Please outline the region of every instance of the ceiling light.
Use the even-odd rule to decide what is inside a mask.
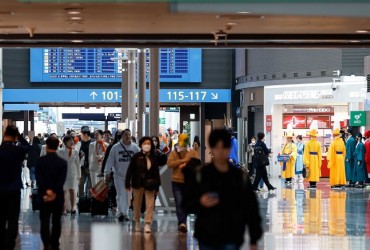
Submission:
[[[83,30],[72,30],[68,31],[68,33],[73,34],[83,33]]]
[[[72,43],[83,43],[85,41],[81,40],[71,40]]]
[[[360,40],[351,40],[348,42],[353,43],[360,43]]]
[[[240,14],[250,14],[252,12],[243,11],[241,11],[236,13]]]
[[[78,16],[72,16],[68,18],[71,20],[76,20],[74,21],[82,20],[82,17]]]
[[[81,14],[81,11],[80,11],[74,10],[76,11],[68,11],[67,13],[71,15],[76,15]]]
[[[356,33],[367,33],[370,31],[368,30],[357,30]]]
[[[225,24],[231,26],[235,26],[239,23],[235,22],[229,22]]]

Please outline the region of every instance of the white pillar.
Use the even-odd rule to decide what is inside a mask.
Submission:
[[[149,86],[150,94],[150,107],[149,105],[150,111],[149,115],[150,125],[150,136],[158,135],[159,131],[159,91],[160,87],[159,82],[159,49],[157,48],[154,48],[150,49],[150,82]]]
[[[128,117],[128,75],[128,61],[125,59],[123,59],[122,62],[122,79],[121,88],[122,92],[121,109],[121,124],[126,123],[126,121]],[[125,128],[128,128],[128,124],[127,123]]]
[[[134,124],[135,118],[136,105],[135,104],[135,91],[136,87],[135,76],[135,51],[133,50],[129,50],[128,55],[128,120],[131,122],[128,124]],[[135,128],[130,126],[132,131],[132,135],[135,135]]]
[[[138,138],[140,138],[146,134],[143,134],[143,115],[145,111],[146,113],[146,50],[141,48],[138,52],[138,116],[137,114],[138,122]]]
[[[3,90],[4,86],[3,79],[3,63],[2,65],[3,59],[3,52],[1,47],[0,49],[0,142],[2,141],[3,131],[2,123],[3,119]]]

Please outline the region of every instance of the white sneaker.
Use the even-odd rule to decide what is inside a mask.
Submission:
[[[151,233],[151,225],[147,223],[146,223],[144,227],[144,232],[147,233]]]
[[[141,223],[139,222],[135,222],[135,231],[137,232],[141,232]]]

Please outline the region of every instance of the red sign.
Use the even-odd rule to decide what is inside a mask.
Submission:
[[[319,116],[312,115],[308,115],[307,118],[307,127],[310,128],[310,126],[313,120],[317,120],[318,124],[318,128],[321,129],[330,129],[331,127],[330,116],[328,115],[317,115]]]
[[[272,130],[272,115],[266,115],[266,132],[271,132]]]
[[[290,123],[291,124],[292,124],[293,129],[305,129],[306,127],[306,116],[304,115],[283,115],[283,129],[286,129]]]

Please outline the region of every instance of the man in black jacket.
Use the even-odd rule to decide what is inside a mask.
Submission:
[[[64,203],[64,194],[63,187],[67,173],[67,162],[58,156],[56,152],[59,145],[59,140],[54,137],[49,137],[46,142],[47,151],[47,155],[40,158],[36,166],[36,178],[39,188],[38,202],[40,203],[40,219],[41,225],[40,230],[41,236],[45,249],[50,249],[54,250],[59,249],[59,240],[61,233],[61,219]],[[52,215],[52,229],[50,234],[50,218]]]
[[[251,249],[257,249],[257,241],[262,237],[261,217],[260,217],[258,204],[256,196],[253,192],[247,175],[243,174],[241,170],[231,166],[228,159],[231,146],[230,135],[228,130],[218,129],[212,131],[209,137],[209,144],[212,154],[212,163],[202,168],[199,176],[197,176],[198,184],[196,197],[196,214],[195,231],[194,235],[198,240],[200,250],[207,249],[230,249],[235,250],[240,249],[243,243],[246,226],[248,224]]]
[[[19,129],[12,125],[6,127],[4,135],[3,141],[0,147],[0,168],[1,172],[0,179],[0,199],[2,203],[0,207],[0,249],[15,249],[15,241],[18,234],[18,222],[20,210],[21,190],[23,187],[21,177],[23,162],[29,150],[29,144],[20,134],[18,130]]]
[[[253,191],[258,191],[257,187],[261,179],[262,179],[268,188],[269,191],[277,189],[271,185],[268,179],[266,166],[268,166],[269,165],[268,158],[267,158],[271,152],[266,146],[265,142],[264,144],[265,135],[262,131],[257,134],[257,141],[254,147],[255,152],[254,154],[255,160],[256,176],[254,180],[252,188],[253,188]],[[258,149],[262,149],[265,158],[265,162],[263,162],[257,159],[258,157],[256,150],[260,150]]]

